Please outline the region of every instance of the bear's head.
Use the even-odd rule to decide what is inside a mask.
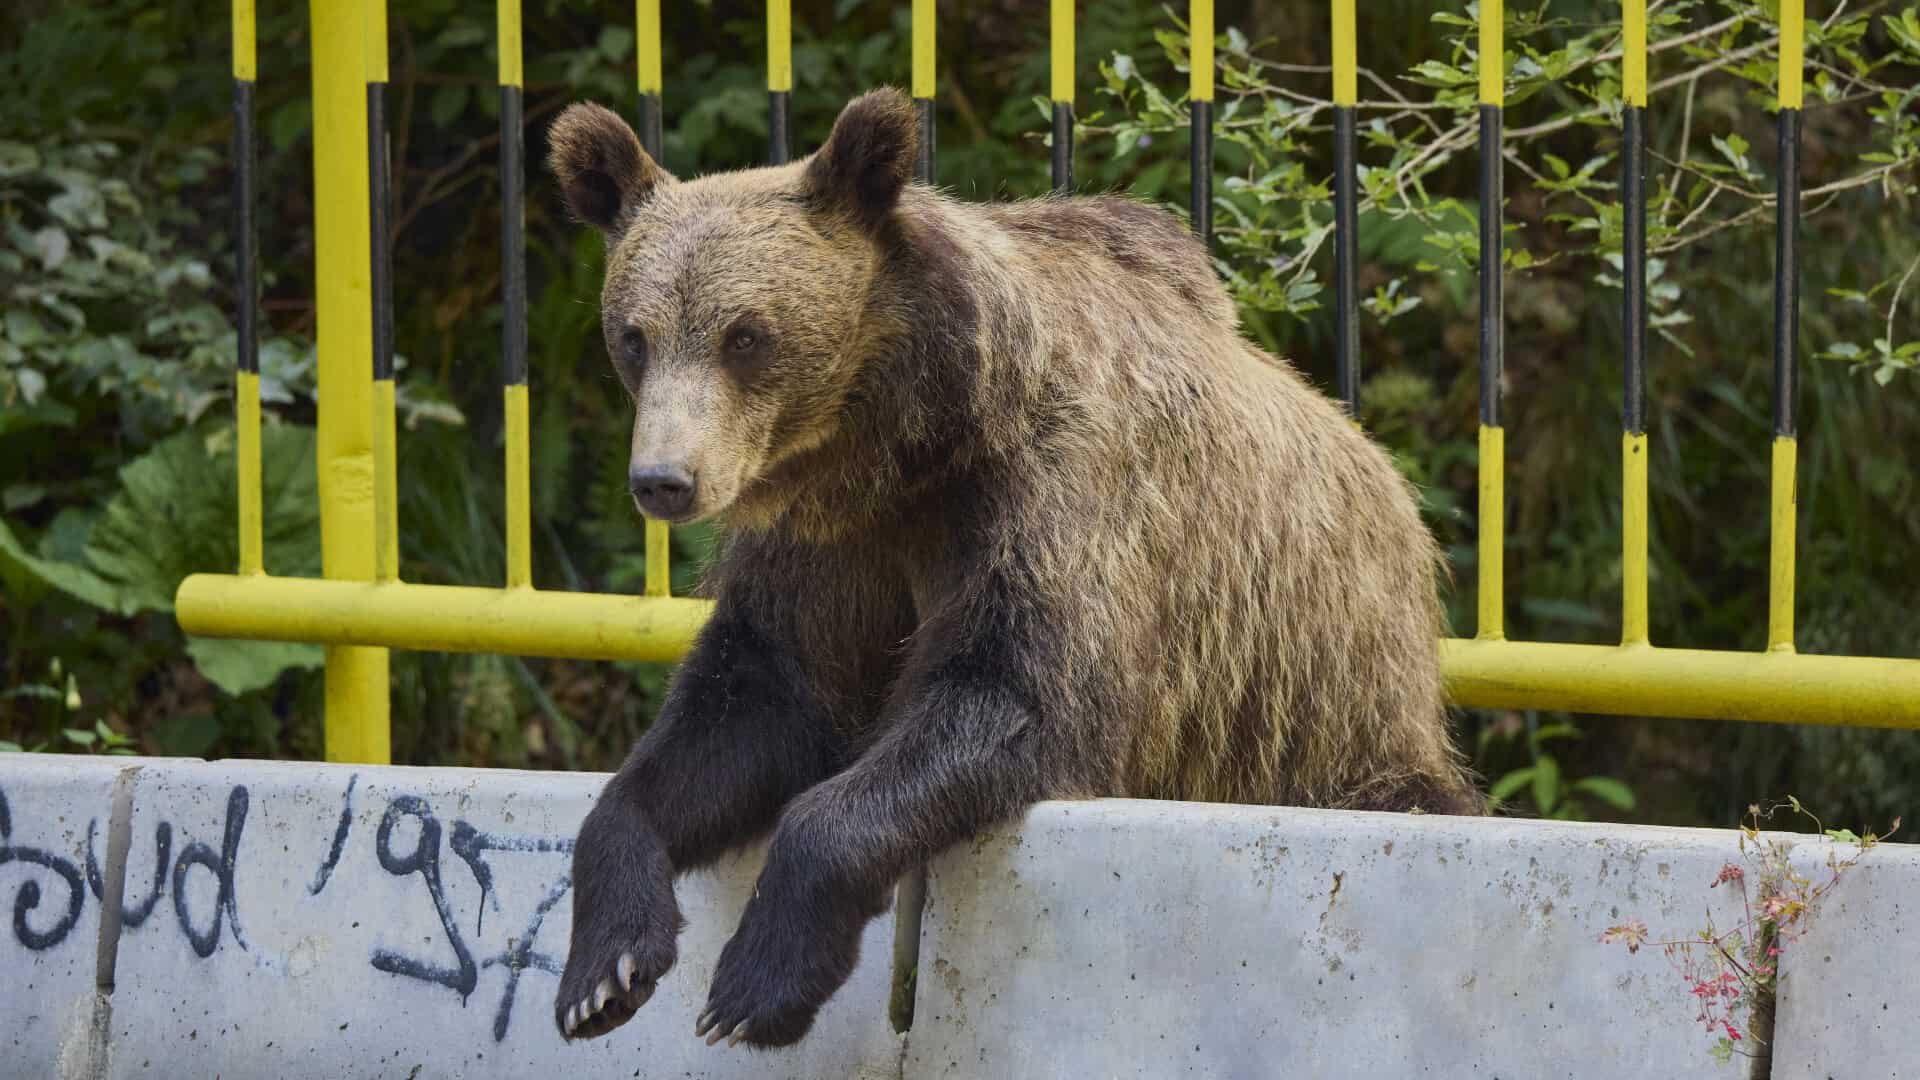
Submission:
[[[612,365],[637,408],[630,449],[630,480],[636,503],[648,516],[680,523],[724,514],[782,464],[833,439],[875,333],[870,301],[888,219],[911,175],[917,129],[911,102],[897,90],[879,90],[852,101],[840,115],[824,148],[798,163],[677,181],[650,158],[627,122],[598,104],[575,104],[551,127],[549,163],[573,215],[603,231],[607,247],[601,322]]]

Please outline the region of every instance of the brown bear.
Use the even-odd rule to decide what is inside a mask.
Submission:
[[[862,927],[885,908],[895,880],[939,850],[1043,800],[1114,796],[1468,813],[1481,805],[1451,746],[1438,663],[1437,550],[1389,457],[1294,370],[1246,341],[1204,247],[1167,213],[1115,195],[972,205],[911,182],[916,114],[904,94],[882,89],[850,102],[817,154],[791,164],[678,181],[653,163],[623,120],[598,105],[573,105],[552,126],[550,160],[572,214],[605,232],[604,334],[616,371],[636,406],[629,479],[640,510],[673,523],[716,518],[729,527],[707,583],[716,608],[677,675],[660,715],[584,820],[574,852],[574,923],[555,1016],[566,1038],[602,1035],[633,1015],[676,959],[675,876],[771,831],[759,884],[718,964],[697,1032],[768,1047],[795,1042],[855,966]]]

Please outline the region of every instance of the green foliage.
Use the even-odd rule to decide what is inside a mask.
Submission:
[[[1540,723],[1537,714],[1528,713],[1523,721],[1517,714],[1506,714],[1500,722],[1481,729],[1478,751],[1483,770],[1488,762],[1510,759],[1515,746],[1524,747],[1529,763],[1506,771],[1489,788],[1489,799],[1497,811],[1520,795],[1529,796],[1533,812],[1539,816],[1564,820],[1586,820],[1597,805],[1615,812],[1632,812],[1638,805],[1630,785],[1610,776],[1567,777],[1561,759],[1550,752],[1547,744],[1556,740],[1572,741],[1582,738],[1582,731],[1569,721]]]
[[[84,428],[111,407],[122,431],[139,438],[198,417],[228,397],[234,334],[218,303],[214,278],[205,254],[187,252],[165,224],[183,210],[168,197],[184,185],[205,182],[218,157],[207,148],[192,148],[138,162],[125,161],[121,146],[106,140],[51,138],[37,145],[0,140],[0,220],[7,242],[0,250],[0,404],[0,436],[33,427]],[[263,360],[263,393],[280,402],[290,398],[287,344],[278,341]],[[10,509],[31,504],[30,492],[15,492]],[[144,170],[139,191],[123,176]],[[301,389],[311,393],[309,372]]]

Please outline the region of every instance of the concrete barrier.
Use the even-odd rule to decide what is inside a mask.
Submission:
[[[59,942],[7,940],[7,954],[32,946],[33,985],[0,988],[0,1024],[20,1031],[0,1075],[37,1077],[328,1076],[429,1077],[563,1075],[734,1078],[898,1077],[899,1039],[888,1023],[892,919],[870,926],[860,967],[799,1046],[771,1053],[704,1045],[691,1031],[714,966],[758,873],[758,856],[731,858],[714,871],[683,878],[678,891],[689,925],[681,938],[679,963],[641,1013],[614,1037],[567,1045],[555,1033],[551,1003],[571,923],[571,841],[605,776],[449,769],[361,768],[312,764],[173,761],[129,767],[122,907],[108,1011],[93,1008],[98,919],[68,928]],[[105,822],[115,776],[111,770],[24,766],[0,760],[0,790],[10,794],[15,820],[39,830],[11,843],[56,830],[62,859],[81,868],[88,813]],[[106,1049],[88,1056],[58,1050],[76,1030]],[[58,892],[38,867],[22,888]]]
[[[892,916],[869,929],[861,966],[800,1046],[771,1054],[703,1045],[690,1031],[716,958],[751,887],[759,858],[741,857],[680,884],[688,920],[679,965],[636,1019],[606,1040],[568,1046],[553,1031],[550,1002],[571,919],[567,851],[602,775],[4,755],[0,769],[0,1077],[575,1075],[930,1080],[937,1077],[1745,1076],[1715,1062],[1686,985],[1660,955],[1598,942],[1608,925],[1639,917],[1659,933],[1688,933],[1709,909],[1726,925],[1738,898],[1708,885],[1737,854],[1736,833],[1123,801],[1046,804],[1013,825],[942,855],[931,866],[916,969],[914,1026],[903,1042],[888,1023]],[[1898,1077],[1914,1075],[1912,971],[1920,970],[1920,937],[1902,923],[1920,889],[1920,848],[1882,844],[1849,873],[1786,960],[1774,1076]],[[1826,841],[1803,841],[1795,858],[1817,860]]]
[[[0,754],[0,914],[10,910],[10,924],[0,924],[0,1058],[0,1074],[42,1075],[55,1070],[83,1075],[96,1068],[105,1047],[101,1033],[109,1003],[100,986],[102,863],[121,759],[81,756]]]
[[[1783,954],[1773,1078],[1920,1077],[1920,845],[1882,844],[1862,854],[1816,911],[1804,936]],[[1796,871],[1816,882],[1828,881],[1831,841],[1805,839],[1794,848],[1792,861]]]

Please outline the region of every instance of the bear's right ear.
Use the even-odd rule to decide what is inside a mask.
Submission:
[[[848,104],[837,119],[826,144],[808,161],[803,182],[808,196],[815,204],[845,210],[870,229],[889,213],[912,174],[917,145],[917,120],[911,99],[897,89],[885,88],[868,92]]]
[[[614,112],[598,104],[580,103],[568,107],[550,128],[548,164],[560,183],[569,210],[578,219],[613,235],[624,231],[634,212],[673,178],[648,156],[630,126]]]

